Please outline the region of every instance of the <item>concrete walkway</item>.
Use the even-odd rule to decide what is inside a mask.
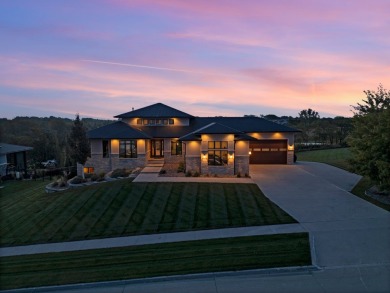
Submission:
[[[109,238],[68,242],[56,243],[9,247],[0,248],[0,257],[22,255],[56,252],[77,251],[82,250],[123,247],[159,243],[177,242],[197,240],[247,236],[276,234],[283,233],[292,233],[303,232],[303,228],[298,224],[286,224],[284,225],[277,225],[261,226],[219,229],[204,230],[185,232],[166,233],[134,236]]]

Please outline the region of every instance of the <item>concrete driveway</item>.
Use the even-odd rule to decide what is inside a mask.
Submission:
[[[291,166],[281,165],[251,165],[251,174],[253,179],[268,197],[300,222],[303,228],[311,233],[316,255],[316,264],[323,268],[329,267],[363,265],[390,264],[390,213],[355,196],[348,192],[359,180],[359,176],[325,164],[315,163],[300,163]]]

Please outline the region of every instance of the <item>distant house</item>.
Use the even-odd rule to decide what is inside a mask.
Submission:
[[[25,172],[27,169],[27,152],[33,149],[32,147],[22,146],[3,143],[0,143],[0,176],[4,176],[8,174],[11,170],[18,172]]]
[[[161,103],[157,103],[149,106],[115,116],[118,121],[108,125],[89,131],[88,135],[91,145],[91,156],[84,165],[84,172],[91,173],[107,172],[117,168],[127,168],[144,167],[151,159],[159,159],[165,162],[185,162],[186,171],[196,171],[202,174],[219,174],[232,175],[240,173],[241,175],[249,174],[249,164],[293,164],[294,159],[294,135],[298,130],[257,117],[196,117]]]

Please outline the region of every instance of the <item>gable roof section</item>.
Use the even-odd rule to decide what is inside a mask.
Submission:
[[[166,105],[162,103],[157,103],[152,105],[135,110],[115,116],[113,117],[118,118],[138,118],[136,117],[143,118],[192,118],[193,116],[181,111]]]
[[[125,123],[121,121],[115,122],[102,127],[92,130],[87,133],[88,139],[150,139],[151,137],[143,132],[132,127]]]
[[[33,149],[32,147],[16,145],[4,143],[0,143],[0,155],[4,155],[7,154],[20,152],[32,150]]]

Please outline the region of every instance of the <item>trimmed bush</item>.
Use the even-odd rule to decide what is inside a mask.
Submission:
[[[74,177],[73,179],[71,179],[70,183],[73,184],[81,184],[86,182],[86,180],[79,176]]]
[[[127,177],[131,174],[131,170],[130,170],[123,168],[121,169],[116,169],[112,172],[111,177],[114,178],[123,177]]]
[[[185,171],[185,167],[184,162],[180,161],[182,162],[179,162],[179,165],[177,171],[179,173],[183,173]]]

